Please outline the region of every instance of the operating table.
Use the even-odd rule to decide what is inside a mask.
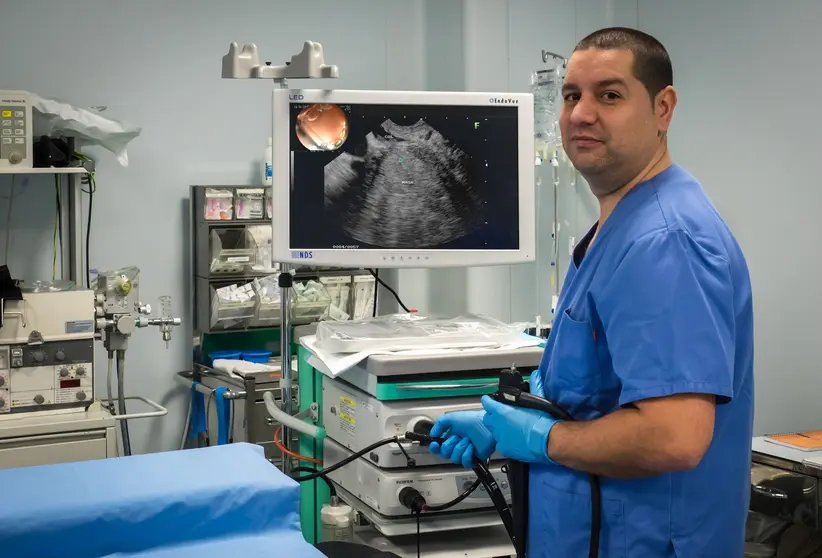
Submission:
[[[239,443],[198,449],[83,462],[0,470],[0,493],[4,502],[0,509],[0,555],[18,558],[92,558],[112,557],[149,558],[205,558],[231,556],[324,558],[323,554],[303,539],[299,523],[299,486],[266,461],[261,446]]]

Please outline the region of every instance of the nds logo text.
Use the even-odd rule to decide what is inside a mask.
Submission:
[[[313,251],[292,251],[291,254],[292,258],[299,259],[312,259],[313,257]]]

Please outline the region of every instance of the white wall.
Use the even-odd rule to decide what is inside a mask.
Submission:
[[[822,368],[819,364],[819,316],[822,312],[822,292],[819,287],[822,263],[818,255],[822,193],[819,175],[819,130],[822,122],[817,93],[822,87],[819,60],[818,34],[822,24],[822,3],[798,0],[776,3],[763,0],[689,0],[639,0],[639,28],[657,36],[671,52],[680,99],[671,131],[672,157],[700,179],[740,241],[751,269],[754,294],[755,322],[756,429],[757,433],[818,429],[822,423],[822,408],[818,402],[822,387]]]
[[[132,264],[141,267],[141,296],[154,303],[159,295],[170,294],[180,315],[189,318],[185,204],[190,184],[245,184],[258,182],[259,162],[270,123],[270,82],[221,80],[221,59],[231,41],[256,42],[263,57],[281,63],[300,50],[306,38],[322,42],[329,63],[340,65],[341,75],[336,87],[374,89],[420,89],[424,78],[422,1],[345,0],[344,7],[332,0],[297,2],[250,0],[237,4],[208,0],[110,2],[103,0],[28,0],[24,2],[3,2],[0,41],[4,53],[2,87],[27,90],[83,106],[107,104],[110,115],[142,125],[143,133],[129,148],[130,167],[121,169],[107,152],[100,153],[92,225],[91,266],[102,270]],[[192,329],[188,321],[175,334],[168,352],[156,331],[142,330],[134,335],[127,358],[127,384],[129,390],[166,404],[171,412],[165,419],[131,422],[133,447],[138,453],[172,448],[179,441],[188,395],[176,388],[171,375],[190,364]],[[16,277],[50,278],[54,192],[50,181],[33,181],[13,203],[11,268]],[[97,394],[104,393],[104,360],[98,355]],[[0,228],[5,229],[8,199],[0,199]],[[2,177],[0,195],[8,195],[10,178]]]

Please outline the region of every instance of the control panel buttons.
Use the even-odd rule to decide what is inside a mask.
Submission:
[[[68,377],[70,372],[68,368],[63,368],[61,369],[60,369],[59,373],[61,377]]]
[[[4,376],[0,376],[0,387],[4,386],[6,383],[6,379]]]
[[[12,357],[22,357],[23,353],[23,352],[22,348],[16,347],[11,349],[11,353]]]
[[[25,134],[25,130],[20,128],[16,128],[14,131],[14,134],[18,136],[24,136]]]
[[[11,136],[13,132],[12,133],[12,129],[8,128],[4,128],[2,131],[2,135],[5,136]]]
[[[43,363],[45,359],[45,355],[44,351],[40,350],[37,350],[32,352],[32,356],[34,363],[38,364]]]
[[[77,400],[82,401],[86,399],[86,395],[85,392],[81,391],[79,392],[77,392],[76,396]]]
[[[65,358],[65,352],[62,350],[57,350],[55,354],[55,359],[58,361],[63,361]]]
[[[18,110],[14,111],[14,117],[17,118],[24,118],[25,116],[25,112],[21,110]]]
[[[0,409],[3,409],[5,406],[5,399],[2,397],[0,397]]]
[[[12,138],[8,137],[3,137],[2,139],[2,143],[5,145],[12,144]]]
[[[2,110],[2,117],[5,118],[11,118],[12,116],[12,111],[8,110],[4,110],[3,112]]]
[[[4,119],[3,121],[2,119],[2,126],[4,127],[8,127],[12,126],[12,120],[8,119]]]
[[[86,374],[86,370],[85,369],[83,366],[79,366],[76,370],[76,375],[79,376],[83,376]]]
[[[21,127],[21,128],[25,127],[25,121],[23,120],[18,120],[20,119],[14,121],[14,123],[16,127]]]
[[[14,139],[14,143],[19,145],[25,143],[25,138],[17,137],[15,138]],[[11,139],[9,138],[4,138],[7,139]]]
[[[33,400],[35,404],[39,405],[43,404],[45,400],[43,396],[39,394],[35,396]]]

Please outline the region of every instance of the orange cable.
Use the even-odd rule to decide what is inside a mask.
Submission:
[[[309,457],[298,454],[289,450],[281,443],[280,438],[280,434],[282,430],[283,426],[279,426],[275,432],[274,437],[274,441],[275,445],[280,451],[289,456],[300,460],[312,463],[319,465],[323,465],[322,461]]]

